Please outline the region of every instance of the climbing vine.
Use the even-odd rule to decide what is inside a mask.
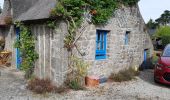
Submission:
[[[68,34],[65,36],[64,41],[64,47],[68,49],[67,50],[71,52],[73,47],[77,47],[75,44],[78,39],[79,38],[75,38],[75,37],[78,33],[81,34],[78,30],[83,22],[85,17],[85,14],[89,14],[91,17],[91,22],[96,25],[102,25],[107,24],[108,20],[114,15],[114,11],[118,8],[119,8],[123,5],[128,6],[132,6],[137,4],[139,0],[57,0],[57,3],[54,9],[51,10],[50,15],[51,13],[51,18],[55,20],[54,21],[50,21],[48,22],[48,26],[54,29],[56,28],[55,23],[58,19],[59,18],[63,20],[67,23],[68,30]],[[71,60],[73,64],[70,63],[69,66],[71,68],[70,66],[74,66],[74,67],[78,66],[82,66],[79,64],[83,64],[85,63],[80,63],[80,60],[74,59],[75,60]],[[82,72],[83,69],[84,71],[83,67],[80,67]],[[75,82],[74,80],[74,85],[72,86],[75,86]],[[79,65],[74,65],[76,63]],[[79,73],[80,69],[78,72]],[[72,54],[71,56],[73,56]],[[81,76],[80,74],[79,76]],[[79,62],[76,62],[77,61]]]
[[[20,55],[22,59],[21,62],[21,70],[25,71],[26,78],[29,78],[32,73],[33,73],[35,61],[38,59],[38,54],[35,50],[35,40],[34,42],[35,38],[34,39],[33,35],[30,30],[28,26],[27,28],[24,24],[17,22],[16,25],[20,30],[20,39],[17,39],[14,45],[16,47],[14,48],[19,48],[20,52]]]
[[[55,19],[57,17],[58,19],[58,17],[66,21],[68,25],[68,33],[64,40],[65,46],[69,51],[72,48],[75,42],[75,36],[80,25],[82,24],[84,16],[84,13],[88,13],[92,15],[92,23],[96,25],[100,25],[107,24],[108,20],[113,16],[115,10],[123,5],[128,6],[132,6],[137,4],[139,0],[58,0],[58,1],[55,8],[51,10],[50,15],[51,13],[51,17]],[[48,24],[52,27],[54,27],[55,24]],[[51,22],[54,23],[54,22],[55,21]]]
[[[69,72],[69,76],[66,78],[68,78],[67,81],[69,83],[67,83],[69,87],[76,90],[83,89],[83,87],[85,83],[84,82],[84,78],[87,74],[87,70],[89,66],[90,65],[86,63],[81,59],[73,55],[71,58],[71,59],[73,63],[72,66],[75,68],[72,68],[72,70],[71,75]]]

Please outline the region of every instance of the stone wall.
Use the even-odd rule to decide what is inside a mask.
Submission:
[[[90,67],[88,73],[90,75],[96,75],[98,76],[103,75],[108,77],[111,73],[115,73],[124,68],[139,66],[143,61],[144,59],[144,49],[149,49],[151,53],[150,54],[152,53],[152,49],[153,49],[149,35],[145,32],[145,25],[143,20],[140,14],[138,7],[129,8],[125,7],[121,8],[123,9],[118,9],[115,13],[113,18],[109,20],[107,25],[105,26],[95,26],[91,24],[90,25],[86,27],[83,34],[76,44],[77,45],[78,45],[80,51],[86,55],[82,57],[81,57],[79,53],[76,54],[83,59],[88,63],[90,64]],[[102,60],[95,60],[96,40],[96,29],[104,30],[108,30],[109,32],[107,35],[107,58]],[[128,45],[124,44],[125,35],[126,31],[130,31],[130,41]]]
[[[115,12],[115,17],[109,20],[108,24],[105,26],[97,26],[84,22],[82,26],[79,31],[83,32],[82,36],[78,40],[76,44],[78,48],[78,50],[75,47],[72,52],[78,56],[86,62],[90,64],[88,71],[88,75],[96,75],[98,76],[103,75],[107,77],[112,73],[115,73],[122,69],[130,67],[139,66],[143,61],[143,54],[145,49],[149,49],[152,55],[152,46],[151,41],[149,35],[145,31],[145,25],[138,8],[134,7],[135,8],[126,8],[120,9]],[[58,22],[58,29],[54,30],[50,29],[44,24],[33,24],[31,29],[36,38],[36,49],[39,54],[39,58],[36,63],[35,72],[36,76],[43,78],[49,77],[58,85],[62,85],[66,78],[66,75],[68,71],[68,52],[64,47],[64,43],[63,43],[65,35],[67,32],[67,25],[63,22]],[[102,60],[95,60],[96,40],[96,29],[104,30],[108,30],[109,32],[107,35],[107,58]],[[130,31],[130,41],[128,45],[124,45],[124,39],[126,31]],[[84,56],[80,56],[78,51],[82,54],[86,54]]]
[[[108,21],[107,25],[103,26],[97,26],[90,24],[85,21],[82,26],[79,30],[83,33],[76,43],[79,52],[85,55],[81,56],[74,47],[73,52],[74,53],[81,58],[90,65],[88,72],[89,75],[96,75],[98,76],[103,75],[107,77],[112,73],[115,73],[124,68],[139,66],[143,61],[143,54],[145,49],[149,49],[151,53],[150,54],[151,57],[153,47],[149,35],[145,31],[145,25],[142,17],[139,11],[138,7],[127,8],[126,6],[121,9],[119,9],[114,13],[114,17]],[[39,59],[37,61],[35,65],[35,75],[41,78],[49,78],[55,82],[58,86],[63,84],[66,78],[66,75],[68,71],[68,52],[64,47],[64,43],[63,43],[65,35],[67,32],[67,25],[61,21],[57,23],[58,29],[54,30],[50,29],[45,24],[31,24],[31,32],[35,35],[36,43],[35,47],[39,55]],[[107,58],[102,60],[95,60],[96,40],[96,29],[104,30],[108,30],[107,39]],[[7,30],[2,28],[0,31],[4,32],[6,39],[6,43],[7,43],[5,48],[13,52],[13,65],[15,65],[15,48],[12,47],[16,37],[15,33],[14,26],[10,26]],[[126,31],[130,31],[130,41],[128,45],[124,45],[124,40]],[[15,9],[14,6],[16,2],[12,3],[13,10],[16,10],[20,8]],[[12,17],[18,17],[16,14]],[[27,9],[30,7],[26,7],[23,9]],[[32,0],[28,2],[35,1],[36,0]],[[35,4],[30,3],[31,6]],[[16,1],[18,0],[13,0]],[[22,13],[24,12],[19,12]],[[36,19],[35,22],[36,23]]]
[[[67,68],[67,61],[68,55],[67,51],[64,47],[64,42],[63,44],[64,38],[64,36],[67,32],[67,28],[65,23],[61,22],[58,23],[60,23],[58,29],[54,30],[50,29],[44,24],[37,24],[32,25],[31,29],[36,38],[36,51],[38,52],[39,56],[39,58],[36,63],[35,68],[35,72],[36,76],[40,77],[41,78],[49,78],[55,82],[57,86],[58,85],[62,85],[66,78]]]

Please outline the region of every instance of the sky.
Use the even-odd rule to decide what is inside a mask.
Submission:
[[[0,0],[0,4],[1,8],[3,8],[3,4],[4,0]]]
[[[170,0],[140,0],[139,4],[140,10],[141,13],[146,23],[150,20],[148,19],[154,19],[154,20],[160,17],[161,14],[166,10],[170,10]]]
[[[146,23],[150,20],[148,19],[154,19],[154,20],[160,17],[161,14],[166,10],[170,10],[170,0],[140,0],[139,4],[140,10],[141,13]],[[3,7],[3,1],[5,0],[0,0],[0,6]]]

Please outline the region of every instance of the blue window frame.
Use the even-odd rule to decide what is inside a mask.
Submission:
[[[97,30],[96,35],[96,55],[95,56],[96,60],[101,59],[106,59],[106,49],[107,39],[107,35],[108,31],[101,30]]]
[[[130,36],[130,31],[126,31],[125,35],[125,39],[124,44],[127,45],[129,44]]]

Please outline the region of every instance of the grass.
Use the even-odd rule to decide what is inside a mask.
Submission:
[[[130,67],[127,69],[120,70],[117,74],[111,74],[110,78],[114,81],[117,82],[129,81],[136,78],[134,77],[139,75],[139,71],[136,71],[134,68]]]
[[[155,64],[157,63],[159,57],[157,56],[156,55],[157,51],[156,53],[155,51],[152,57],[152,63]],[[160,52],[159,51],[159,53],[160,53]]]

